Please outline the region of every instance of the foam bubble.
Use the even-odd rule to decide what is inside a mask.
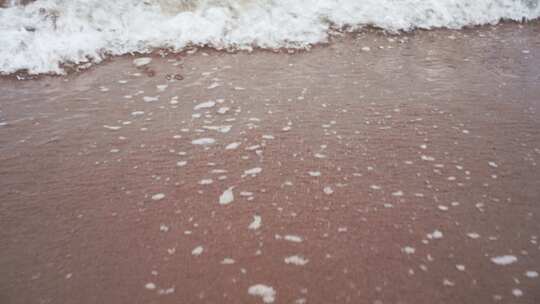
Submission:
[[[233,187],[229,187],[229,188],[225,190],[219,198],[219,204],[222,205],[226,205],[232,203],[234,200]]]
[[[499,265],[504,266],[509,265],[514,263],[518,260],[516,256],[510,255],[505,255],[501,256],[498,256],[491,258],[491,261],[496,264]]]
[[[253,296],[257,296],[262,298],[264,303],[273,303],[275,300],[276,291],[270,286],[269,286],[262,284],[257,284],[252,286],[248,288],[248,293]]]

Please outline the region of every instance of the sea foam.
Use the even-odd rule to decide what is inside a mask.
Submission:
[[[250,50],[254,48],[305,48],[314,44],[327,42],[332,32],[338,30],[354,31],[369,25],[393,32],[437,28],[460,28],[466,26],[497,23],[501,20],[530,20],[540,17],[539,0],[305,0],[121,0],[112,1],[91,0],[38,0],[27,5],[13,5],[7,8],[0,8],[0,74],[7,74],[23,71],[33,74],[47,73],[64,74],[66,64],[76,64],[97,63],[109,56],[136,52],[147,53],[159,48],[180,51],[191,45],[209,46],[218,49],[231,49]]]

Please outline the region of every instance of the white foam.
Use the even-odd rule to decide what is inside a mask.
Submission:
[[[441,231],[437,230],[436,230],[426,236],[430,239],[439,239],[443,238],[443,233]]]
[[[491,258],[491,261],[496,264],[499,265],[504,266],[509,265],[514,263],[518,260],[516,256],[510,255],[505,255],[501,256],[498,256]]]
[[[403,196],[404,192],[403,194],[403,191],[395,191],[397,192],[393,192],[392,195],[392,196],[399,197]]]
[[[214,107],[216,103],[213,101],[209,101],[198,104],[194,108],[194,110],[197,110],[210,108]]]
[[[192,144],[197,145],[208,145],[216,143],[214,138],[200,138],[192,141]]]
[[[0,73],[12,73],[19,70],[26,70],[30,73],[65,73],[61,63],[71,62],[78,64],[101,61],[109,55],[119,55],[136,52],[147,53],[159,48],[164,48],[179,51],[190,45],[206,45],[219,49],[231,48],[250,49],[257,47],[274,49],[283,47],[302,48],[312,44],[328,41],[330,28],[356,30],[368,25],[376,26],[391,31],[445,27],[452,28],[497,22],[502,18],[514,20],[533,19],[540,16],[540,6],[535,0],[452,0],[431,0],[427,1],[409,0],[396,1],[392,0],[274,0],[225,0],[221,1],[209,0],[119,0],[113,1],[91,0],[40,0],[25,6],[16,6],[0,10]],[[142,57],[136,65],[145,63]]]
[[[197,256],[201,255],[202,254],[204,250],[202,246],[199,246],[195,247],[192,251],[192,255]]]
[[[288,241],[293,242],[299,243],[303,241],[303,240],[300,236],[294,235],[286,235],[285,234],[284,239]]]
[[[262,172],[262,168],[258,167],[254,167],[256,168],[249,169],[244,171],[244,172],[243,176],[252,175],[250,176],[255,176],[260,173]]]
[[[327,156],[323,154],[319,153],[315,153],[314,156],[315,157],[321,159],[326,158]]]
[[[233,125],[223,125],[219,126],[203,126],[204,130],[205,129],[216,131],[222,133],[227,133],[231,130],[232,126]]]
[[[163,193],[158,193],[151,196],[152,200],[157,201],[161,200],[161,199],[165,198],[165,194]]]
[[[232,203],[234,200],[233,187],[230,187],[226,190],[225,190],[219,198],[219,204],[222,205],[226,205]]]
[[[166,84],[162,85],[156,85],[156,88],[158,92],[162,92],[166,90],[168,87],[168,85]]]
[[[447,206],[443,205],[438,205],[438,209],[442,211],[448,211],[449,209]]]
[[[404,247],[403,246],[402,250],[404,253],[409,254],[414,254],[416,252],[415,248],[408,246]]]
[[[331,188],[333,187],[327,186],[325,187],[324,187],[323,191],[326,195],[330,195],[334,193],[334,190]]]
[[[199,184],[202,185],[209,185],[213,183],[213,180],[211,179],[203,179],[199,181]]]
[[[531,278],[537,278],[539,276],[538,272],[534,271],[526,271],[525,274],[526,277]]]
[[[230,265],[235,263],[235,260],[231,258],[224,258],[221,262],[221,264],[226,265]]]
[[[221,107],[216,111],[220,114],[225,114],[231,109],[228,107]]]
[[[249,294],[253,296],[257,296],[262,298],[264,303],[272,303],[275,301],[276,291],[270,286],[262,284],[258,284],[251,286],[248,290],[248,294]]]
[[[470,232],[472,233],[467,233],[467,235],[469,238],[476,239],[480,238],[480,234],[479,234],[475,232]]]
[[[144,57],[140,58],[137,58],[133,60],[133,64],[137,67],[141,67],[149,64],[152,60],[152,58],[148,57]]]
[[[148,102],[152,102],[157,101],[159,100],[159,96],[144,96],[143,99],[143,101]]]
[[[233,150],[237,149],[240,145],[242,143],[236,142],[234,142],[229,144],[224,148],[227,150]]]
[[[430,156],[422,155],[421,158],[422,160],[429,161],[434,161],[435,159],[435,158]]]
[[[103,127],[110,130],[115,131],[119,130],[122,128],[119,126],[114,126],[104,125]]]
[[[445,278],[443,281],[443,285],[445,286],[449,286],[451,287],[455,286],[455,283],[451,281],[450,280]]]
[[[261,216],[255,215],[253,216],[253,220],[248,227],[248,229],[252,230],[256,230],[260,228],[262,224],[262,220]]]
[[[156,288],[156,287],[155,283],[150,282],[146,284],[145,283],[145,288],[149,290],[155,290]]]
[[[163,289],[159,289],[158,292],[159,295],[166,295],[171,294],[175,292],[175,287],[171,287],[169,288]]]
[[[298,266],[302,266],[306,265],[309,261],[309,260],[303,257],[298,255],[293,255],[295,256],[289,256],[284,259],[284,262],[287,264],[292,264]]]

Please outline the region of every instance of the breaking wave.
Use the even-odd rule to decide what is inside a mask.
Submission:
[[[197,0],[118,0],[114,1],[92,0],[39,0],[23,5],[13,0],[0,9],[0,74],[8,74],[23,70],[31,74],[49,73],[64,74],[63,63],[83,64],[99,62],[108,56],[137,52],[150,52],[158,48],[164,48],[179,51],[190,45],[206,45],[217,49],[288,48],[304,48],[310,45],[327,41],[333,30],[358,30],[366,26],[373,26],[392,32],[439,28],[460,28],[467,26],[498,23],[502,20],[531,20],[540,17],[540,0]]]

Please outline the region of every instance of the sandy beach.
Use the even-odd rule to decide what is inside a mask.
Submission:
[[[18,81],[12,76],[0,78],[0,303],[412,303],[540,303],[540,167],[540,23],[512,23],[461,30],[432,30],[394,36],[372,29],[333,38],[330,44],[314,46],[310,51],[263,51],[227,53],[204,48],[162,57],[154,54],[150,63],[136,68],[133,56],[114,57],[83,72]]]

